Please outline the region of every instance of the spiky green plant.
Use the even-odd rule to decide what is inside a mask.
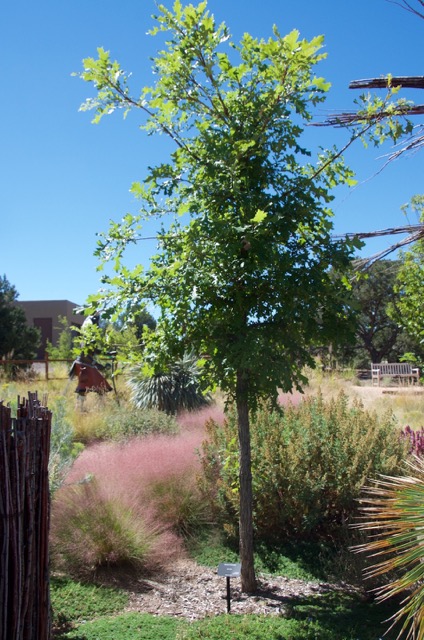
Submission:
[[[150,376],[146,376],[143,365],[137,365],[132,368],[129,380],[129,384],[132,394],[132,399],[136,407],[142,409],[156,408],[169,414],[175,414],[180,411],[185,410],[190,411],[199,409],[210,404],[211,400],[209,394],[204,394],[201,387],[200,378],[200,370],[198,364],[198,358],[192,353],[184,354],[182,359],[170,365],[167,371],[160,372]]]
[[[393,596],[404,595],[400,608],[392,618],[393,624],[401,623],[402,627],[398,638],[403,636],[408,640],[422,640],[424,636],[424,460],[414,456],[408,463],[411,475],[399,477],[382,476],[370,486],[364,488],[364,496],[361,501],[362,522],[355,525],[369,534],[369,541],[353,549],[358,552],[363,552],[378,560],[366,570],[366,577],[371,578],[385,576],[387,580],[384,585],[376,588],[377,599],[382,602]]]

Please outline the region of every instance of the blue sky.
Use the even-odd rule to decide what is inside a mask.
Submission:
[[[82,70],[82,58],[95,56],[99,45],[110,51],[125,70],[133,72],[134,93],[150,81],[150,59],[159,43],[145,33],[152,24],[151,16],[156,10],[153,0],[90,0],[54,1],[4,0],[0,28],[2,71],[0,110],[0,185],[1,247],[0,270],[18,290],[20,300],[67,299],[80,305],[100,287],[95,258],[96,232],[107,230],[109,219],[118,220],[128,212],[137,213],[137,203],[128,192],[132,182],[144,178],[147,166],[165,160],[170,147],[161,139],[147,137],[139,130],[137,114],[124,121],[119,113],[103,120],[100,125],[91,125],[91,114],[78,112],[80,104],[93,93],[92,87],[70,74]],[[219,21],[226,21],[236,41],[246,31],[257,37],[269,37],[274,23],[283,34],[297,28],[306,39],[324,33],[328,57],[316,70],[333,84],[321,114],[351,109],[357,93],[348,89],[349,80],[386,75],[422,75],[424,22],[388,0],[358,0],[354,3],[332,0],[209,0],[209,8]],[[335,233],[367,231],[403,225],[406,221],[399,207],[421,191],[423,152],[396,161],[379,172],[391,147],[377,150],[357,144],[346,153],[347,163],[357,172],[358,186],[349,192],[339,192],[333,205]],[[311,136],[321,145],[341,144],[347,139],[343,132],[319,128]],[[146,265],[156,243],[145,242],[137,248],[139,261]],[[370,241],[364,252],[369,254],[387,246],[388,238]],[[424,103],[424,92],[407,90],[405,97]],[[155,232],[152,226],[145,228],[147,236]]]

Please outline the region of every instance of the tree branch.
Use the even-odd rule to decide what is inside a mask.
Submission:
[[[411,5],[407,0],[402,0],[402,2],[398,2],[395,0],[387,0],[387,1],[399,6],[407,11],[412,13],[417,16],[423,19],[424,19],[424,13],[422,13],[413,7]],[[417,0],[423,8],[424,10],[424,0]]]

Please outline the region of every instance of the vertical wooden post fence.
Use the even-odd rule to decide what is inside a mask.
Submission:
[[[51,623],[50,604],[48,543],[50,512],[50,502],[48,478],[48,467],[51,427],[51,413],[39,402],[37,394],[28,393],[28,399],[21,400],[18,396],[17,418],[11,418],[11,410],[0,402],[0,640],[49,640]]]

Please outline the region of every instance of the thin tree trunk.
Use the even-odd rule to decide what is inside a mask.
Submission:
[[[252,483],[251,460],[250,427],[248,403],[248,373],[242,370],[237,372],[236,402],[237,410],[239,445],[240,467],[239,477],[240,493],[240,505],[239,528],[241,572],[241,587],[243,592],[251,593],[255,591],[257,586],[254,565],[253,542],[253,500]]]

